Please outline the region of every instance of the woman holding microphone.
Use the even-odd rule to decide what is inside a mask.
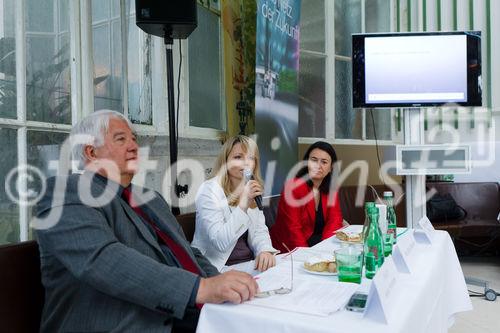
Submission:
[[[273,248],[263,212],[257,207],[255,198],[261,196],[263,192],[263,182],[260,174],[259,155],[256,143],[248,137],[242,135],[238,135],[227,140],[217,158],[214,169],[214,177],[204,182],[200,187],[195,199],[196,211],[196,225],[192,246],[197,248],[221,271],[228,270],[226,267],[255,259],[254,269],[264,271],[276,264],[274,255],[279,252]]]

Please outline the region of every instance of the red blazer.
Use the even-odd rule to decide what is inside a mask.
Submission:
[[[270,234],[273,247],[283,252],[288,252],[281,243],[285,243],[291,251],[296,247],[308,247],[307,241],[314,231],[314,226],[316,215],[314,198],[311,189],[303,179],[294,178],[286,182],[279,201],[277,215],[275,224],[271,227]],[[337,194],[336,192],[331,194],[327,193],[321,193],[322,206],[325,223],[322,236],[322,240],[330,237],[335,234],[335,231],[342,227],[343,218]],[[299,206],[292,201],[300,201]]]

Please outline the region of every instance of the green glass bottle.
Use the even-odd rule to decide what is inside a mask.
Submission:
[[[378,223],[378,216],[379,218],[378,208],[374,207],[369,207],[367,211],[369,220],[369,225],[367,235],[364,241],[365,265],[365,276],[371,280],[383,263],[384,259],[382,237]]]
[[[380,226],[380,217],[379,213],[380,213],[379,209],[375,206],[372,210],[372,214],[374,214],[374,219],[376,222],[376,228],[379,236],[378,247],[378,253],[382,255],[377,256],[377,264],[379,268],[381,267],[384,261],[385,256],[384,255],[384,236],[381,231]]]
[[[368,211],[369,208],[372,207],[376,208],[375,202],[365,202],[365,219],[362,232],[363,241],[365,240],[368,232],[370,223]]]
[[[397,241],[397,223],[393,200],[393,193],[390,191],[386,191],[383,193],[385,204],[386,202],[387,208],[387,226],[388,224],[387,235],[392,239],[390,239],[392,243],[393,246]],[[392,246],[391,247],[391,253],[392,251]]]

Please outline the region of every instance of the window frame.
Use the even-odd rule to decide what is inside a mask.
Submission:
[[[224,53],[222,22],[220,13],[213,9],[205,7],[205,9],[218,17],[219,50],[220,70],[219,75],[221,79],[220,96],[221,103],[220,118],[223,128],[222,130],[217,129],[193,126],[190,125],[189,112],[189,49],[188,40],[182,41],[182,79],[183,81],[180,98],[179,124],[183,124],[179,128],[179,136],[186,138],[208,139],[217,140],[217,138],[226,133],[228,128],[227,119],[227,110],[225,96],[226,83],[225,78]],[[178,45],[174,45],[174,68],[175,78],[177,78],[178,72],[178,60],[179,62]],[[198,3],[198,7],[203,6]]]
[[[15,40],[16,62],[16,119],[0,118],[0,127],[15,129],[17,133],[17,144],[16,148],[18,158],[17,163],[19,166],[27,164],[28,141],[27,141],[28,131],[51,131],[69,133],[73,125],[66,124],[41,122],[39,121],[27,120],[27,98],[26,87],[27,79],[26,74],[27,64],[26,43],[27,35],[25,17],[26,19],[26,0],[15,1],[14,10],[15,20]],[[76,44],[79,40],[75,37],[77,33],[74,28],[73,19],[77,13],[77,9],[74,2],[70,1],[70,22],[69,26],[70,44],[70,78],[71,86],[70,90],[71,98],[71,112],[72,124],[75,122],[75,106],[78,106],[77,96],[73,84],[78,78],[78,72],[74,72],[75,66],[79,60],[79,56],[76,52]],[[17,205],[19,212],[19,241],[27,241],[29,238],[29,212],[30,206],[20,204]],[[18,182],[19,192],[25,192],[28,190],[26,177],[21,177]],[[56,1],[55,12],[59,10],[59,1]]]
[[[216,140],[219,136],[227,132],[227,119],[226,102],[224,98],[225,87],[222,36],[222,24],[219,11],[206,8],[212,13],[218,16],[219,26],[219,42],[221,70],[220,74],[221,80],[221,106],[220,115],[223,126],[222,130],[198,127],[189,125],[189,53],[187,40],[174,40],[172,47],[173,55],[174,89],[175,103],[179,97],[179,110],[177,134],[179,138]],[[151,79],[153,83],[152,88],[152,125],[134,124],[135,129],[139,135],[152,136],[169,136],[168,104],[166,76],[166,48],[163,38],[152,36],[152,68]],[[94,110],[93,62],[92,39],[92,10],[90,1],[80,1],[81,13],[81,24],[82,44],[83,49],[88,50],[82,56],[82,72],[87,74],[82,76],[82,110],[86,110],[81,116],[89,115],[88,110]],[[127,73],[127,57],[126,24],[128,17],[125,12],[125,0],[120,0],[121,8],[122,48],[123,74],[126,79]],[[127,80],[123,79],[123,105],[124,115],[128,117],[128,97]],[[180,96],[177,96],[177,80],[179,73],[179,42],[181,43],[182,57],[180,92]],[[143,45],[147,34],[141,30],[139,32],[140,44]],[[141,88],[143,84],[144,75],[141,79]],[[141,53],[138,58],[143,61]]]
[[[227,132],[227,113],[226,102],[224,98],[225,92],[225,82],[224,53],[222,41],[223,36],[222,23],[220,12],[211,8],[205,8],[218,17],[219,49],[219,54],[221,69],[219,74],[221,78],[221,88],[220,92],[221,104],[220,116],[223,126],[222,130],[194,126],[190,126],[189,111],[189,53],[188,40],[177,39],[173,41],[172,49],[173,57],[174,92],[175,100],[174,106],[177,108],[177,99],[179,99],[179,109],[176,113],[176,120],[178,123],[177,134],[179,138],[188,139],[204,139],[217,141],[219,137]],[[169,136],[169,130],[167,86],[166,49],[163,38],[152,36],[152,66],[155,70],[151,72],[152,88],[152,125],[134,124],[135,129],[139,135],[154,136]],[[179,56],[179,43],[181,43],[182,60],[181,69],[180,96],[177,95],[177,81],[179,74],[179,63],[181,60]],[[146,35],[142,30],[139,31],[141,43],[143,43]],[[124,36],[123,31],[124,23],[122,14],[122,36]],[[124,114],[128,117],[128,109],[124,108]],[[126,45],[126,41],[122,41],[122,46]],[[93,78],[89,78],[91,84]],[[141,54],[140,61],[143,61]],[[122,4],[122,12],[124,7]],[[92,57],[91,51],[89,54]]]
[[[333,144],[343,144],[348,145],[352,144],[361,145],[371,145],[375,144],[375,139],[367,139],[367,113],[365,108],[355,112],[361,112],[361,117],[362,135],[361,139],[340,139],[335,137],[335,111],[335,60],[351,62],[351,58],[344,56],[335,53],[335,6],[334,1],[324,0],[325,6],[325,50],[324,54],[325,58],[325,120],[326,124],[325,131],[325,137],[298,137],[299,144],[311,144],[320,140],[325,140]],[[378,145],[390,145],[394,144],[397,137],[392,129],[394,128],[394,120],[395,110],[390,108],[391,116],[391,134],[391,140],[377,140]],[[365,2],[368,0],[361,0],[361,31],[365,33]],[[390,30],[394,32],[394,0],[390,0]],[[322,55],[324,53],[306,50],[301,48],[300,52],[317,55]]]
[[[17,134],[17,165],[26,165],[28,160],[28,131],[38,131],[70,133],[73,125],[94,111],[94,83],[93,47],[92,40],[93,32],[91,0],[70,0],[68,6],[69,16],[70,78],[71,124],[64,124],[27,120],[27,81],[26,26],[27,4],[26,0],[15,0],[14,5],[14,19],[16,62],[16,118],[0,118],[0,127],[15,129]],[[151,74],[152,88],[152,125],[133,124],[138,134],[148,136],[161,136],[168,135],[166,64],[166,49],[162,38],[152,36],[152,70]],[[221,70],[221,119],[225,130],[219,130],[189,126],[189,117],[187,111],[189,107],[188,50],[187,41],[181,41],[183,57],[182,70],[178,136],[183,138],[206,139],[216,141],[218,136],[227,131],[227,116],[224,95],[225,90],[222,39],[222,22],[218,11],[210,10],[219,17],[219,42]],[[123,95],[123,112],[128,118],[128,103],[127,22],[130,17],[125,11],[126,0],[120,0],[120,12],[122,47]],[[17,204],[19,215],[19,242],[30,240],[29,218],[31,206]],[[173,45],[174,71],[174,85],[177,81],[179,57],[177,50],[179,41],[175,40]],[[29,190],[26,177],[21,177],[18,183],[20,192]],[[139,30],[139,44],[143,45],[147,33]],[[58,13],[61,0],[57,0],[54,11]],[[141,88],[143,85],[144,74],[141,78]],[[138,61],[143,62],[141,53]],[[178,85],[174,86],[176,95]]]

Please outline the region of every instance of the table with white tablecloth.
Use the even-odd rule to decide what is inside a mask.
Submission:
[[[395,319],[388,323],[364,317],[362,313],[348,311],[343,309],[327,316],[319,316],[275,309],[242,303],[238,305],[228,304],[206,304],[201,311],[197,332],[237,332],[241,333],[288,332],[385,332],[427,332],[446,332],[453,323],[455,314],[459,312],[470,311],[472,307],[462,271],[452,242],[447,232],[435,231],[432,244],[418,241],[413,260],[414,268],[411,274],[399,273],[394,307],[398,310]],[[295,261],[294,276],[301,279],[337,281],[337,276],[319,276],[309,274],[302,269],[301,262]],[[332,251],[342,245],[333,237],[320,243],[311,249],[324,252]],[[367,292],[372,281],[365,278],[359,286],[359,290]],[[413,232],[407,232],[398,237],[413,237]],[[278,265],[285,265],[283,261]],[[271,297],[283,297],[278,295]]]

